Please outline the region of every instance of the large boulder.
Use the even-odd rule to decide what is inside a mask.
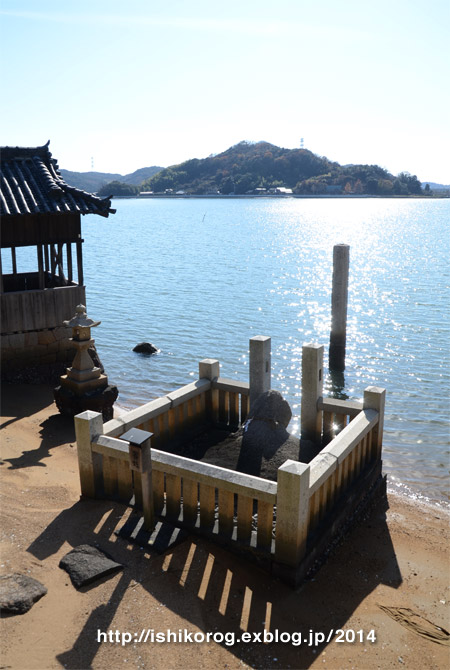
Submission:
[[[171,445],[171,452],[196,460],[271,480],[276,482],[278,469],[287,459],[308,463],[315,457],[320,450],[320,446],[292,435],[286,430],[292,415],[288,402],[278,392],[271,390],[261,395],[254,404],[246,422],[234,433],[218,427],[193,437],[187,444]]]
[[[289,405],[279,392],[272,390],[264,393],[256,400],[247,420],[241,430],[242,441],[236,469],[241,472],[268,479],[275,480],[278,468],[288,459],[307,463],[317,454],[320,449],[311,443],[303,441],[289,433],[286,429],[292,416],[291,410]]]
[[[258,397],[248,416],[248,421],[255,419],[264,420],[272,423],[276,425],[281,425],[286,429],[292,417],[292,412],[289,404],[277,390],[269,390]]]

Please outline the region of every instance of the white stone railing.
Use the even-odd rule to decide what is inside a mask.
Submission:
[[[158,447],[191,429],[211,423],[233,427],[244,421],[248,411],[249,385],[219,377],[219,362],[207,359],[199,365],[200,380],[104,424],[100,414],[88,411],[76,416],[75,421],[82,495],[93,498],[104,496],[129,502],[133,494],[136,506],[144,510],[144,525],[151,531],[157,516],[169,519],[174,523],[225,539],[240,546],[247,546],[267,555],[282,577],[295,584],[295,573],[310,552],[312,539],[333,515],[336,506],[356,486],[363,475],[380,470],[385,391],[375,387],[366,388],[362,404],[316,398],[309,419],[302,408],[302,431],[306,424],[322,425],[325,412],[345,416],[351,419],[308,465],[288,459],[278,470],[276,482],[263,479],[179,456],[162,450]],[[131,428],[137,428],[147,432],[141,451],[140,467],[133,466],[132,445],[119,437]],[[306,398],[316,392],[315,377],[310,375],[304,380],[303,391]],[[320,361],[320,347],[304,347],[304,356]]]
[[[131,428],[135,427],[152,433],[152,444],[159,447],[176,437],[185,434],[188,430],[209,422],[235,428],[245,421],[249,408],[249,384],[220,377],[220,363],[212,359],[206,359],[199,364],[199,379],[163,397],[156,399],[105,423],[103,434],[113,437],[118,437]]]

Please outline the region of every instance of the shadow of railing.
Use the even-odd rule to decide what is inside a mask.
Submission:
[[[237,559],[226,550],[206,541],[189,536],[182,543],[170,548],[163,554],[133,545],[115,536],[114,531],[128,512],[125,506],[105,501],[83,500],[61,513],[27,549],[32,555],[43,560],[59,551],[65,541],[74,546],[87,543],[95,544],[125,566],[108,602],[92,610],[71,648],[57,657],[60,663],[73,669],[91,667],[100,647],[97,641],[97,632],[109,630],[128,589],[143,588],[162,605],[186,621],[186,630],[222,633],[221,646],[252,667],[309,667],[326,645],[308,646],[309,632],[329,631],[343,628],[357,607],[381,583],[397,589],[402,580],[386,521],[387,501],[384,493],[365,516],[334,549],[320,569],[295,592],[246,561]],[[297,636],[300,632],[303,639],[301,646],[283,642],[262,644],[263,630]],[[133,612],[132,632],[146,628],[158,633],[158,623],[154,617],[149,621],[147,609]],[[260,634],[260,639],[249,643],[239,641],[243,631]],[[151,655],[151,643],[139,652]]]

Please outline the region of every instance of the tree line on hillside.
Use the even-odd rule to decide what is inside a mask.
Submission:
[[[101,197],[116,196],[120,196],[125,197],[134,196],[138,195],[140,191],[140,187],[132,184],[129,184],[115,180],[104,185],[97,191],[97,195]]]
[[[242,195],[260,189],[290,188],[294,194],[315,195],[330,194],[400,196],[431,194],[430,188],[424,190],[416,176],[403,172],[396,177],[377,165],[352,165],[342,166],[324,157],[320,157],[305,149],[284,149],[265,142],[252,143],[242,142],[220,154],[201,159],[191,159],[180,164],[163,169],[137,187],[113,181],[101,188],[98,195],[135,195],[140,191],[151,191],[155,193],[172,193],[181,192],[194,195],[217,194],[233,194]]]

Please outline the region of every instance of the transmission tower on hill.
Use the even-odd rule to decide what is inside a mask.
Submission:
[[[304,149],[304,138],[301,138],[300,141],[300,149]]]

